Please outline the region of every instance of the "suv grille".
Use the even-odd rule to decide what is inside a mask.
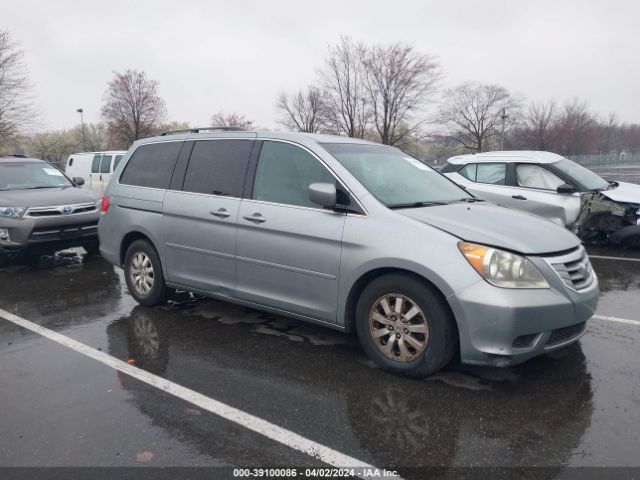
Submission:
[[[560,257],[548,259],[549,262],[563,282],[568,286],[576,290],[581,290],[587,288],[593,283],[594,273],[584,248],[580,247],[579,249],[567,255]],[[555,264],[559,259],[561,262]]]
[[[98,209],[96,203],[87,203],[83,204],[79,204],[62,206],[38,207],[33,207],[29,208],[24,217],[33,217],[33,218],[69,215],[96,212]]]
[[[71,225],[67,225],[60,227],[48,227],[34,228],[29,238],[29,242],[48,242],[55,241],[74,240],[97,235],[97,222]]]
[[[553,330],[548,340],[546,346],[552,346],[557,345],[565,342],[577,336],[583,332],[586,326],[586,322],[582,322],[571,326],[565,327],[559,329]]]

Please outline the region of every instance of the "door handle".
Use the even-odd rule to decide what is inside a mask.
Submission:
[[[210,214],[217,217],[222,218],[226,218],[230,216],[230,214],[223,208],[218,209],[220,210],[214,211],[210,211]]]
[[[257,223],[262,223],[266,221],[266,219],[259,213],[254,213],[253,215],[247,216],[243,216],[243,218],[249,221]]]
[[[100,175],[99,178],[100,181],[104,180],[102,179],[102,175]]]
[[[527,198],[521,195],[515,195],[511,197],[514,199],[519,200],[527,200]]]

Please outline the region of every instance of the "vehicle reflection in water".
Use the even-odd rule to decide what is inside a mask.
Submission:
[[[590,378],[580,344],[508,369],[497,369],[454,366],[426,380],[410,380],[389,375],[373,367],[350,336],[219,302],[207,300],[170,309],[136,307],[130,316],[115,321],[108,327],[109,353],[120,358],[134,359],[135,365],[292,430],[348,454],[384,468],[396,468],[406,478],[421,478],[415,467],[488,466],[551,466],[542,476],[554,477],[570,460],[590,422],[593,408]],[[185,422],[174,412],[150,403],[147,386],[122,380],[139,409],[172,435],[190,441],[199,452],[218,454],[215,448],[243,449],[235,437],[220,443],[220,431],[209,431],[206,422]]]
[[[120,301],[122,289],[119,276],[114,266],[97,257],[84,257],[74,251],[66,251],[50,256],[42,256],[31,266],[11,263],[0,269],[0,307],[30,318],[35,314],[49,316],[70,311],[76,311],[78,318],[86,317],[89,312],[106,315],[112,312],[116,304]]]

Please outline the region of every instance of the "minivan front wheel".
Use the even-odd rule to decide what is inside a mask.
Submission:
[[[449,311],[443,304],[443,300],[430,288],[412,276],[401,274],[390,274],[375,279],[362,292],[356,308],[356,323],[359,339],[366,353],[384,369],[394,373],[412,377],[424,377],[430,375],[449,363],[456,351],[457,339],[452,317]]]
[[[165,284],[162,268],[159,257],[154,247],[148,242],[144,240],[135,240],[126,251],[124,265],[126,283],[130,293],[139,304],[146,306],[155,306],[165,302],[168,296],[168,290]]]

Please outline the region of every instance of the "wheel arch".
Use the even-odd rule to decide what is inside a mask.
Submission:
[[[158,254],[160,253],[157,246],[153,241],[150,236],[140,231],[136,230],[135,231],[131,231],[124,235],[120,244],[119,255],[118,257],[120,266],[124,266],[124,260],[127,250],[132,243],[137,240],[144,240],[149,242],[155,249]]]
[[[459,341],[459,330],[456,318],[452,309],[445,295],[437,285],[425,277],[413,271],[407,269],[396,267],[379,267],[370,270],[361,275],[353,284],[347,297],[344,314],[345,330],[349,333],[356,333],[355,320],[356,306],[359,298],[366,287],[375,279],[388,274],[403,274],[412,277],[417,280],[439,297],[442,303],[443,307],[447,309],[453,320],[456,334]]]

